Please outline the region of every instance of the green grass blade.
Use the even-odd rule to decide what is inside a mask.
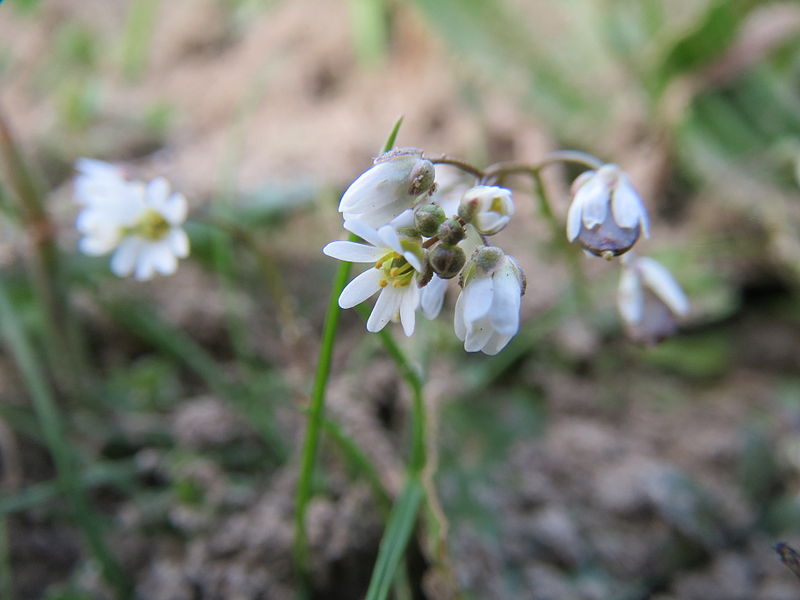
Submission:
[[[60,488],[69,501],[76,521],[82,530],[91,550],[101,565],[103,573],[107,580],[117,591],[120,598],[129,598],[131,590],[130,583],[104,541],[100,523],[93,513],[80,485],[73,452],[65,437],[63,425],[54,396],[48,385],[46,376],[42,371],[31,344],[21,326],[17,315],[7,295],[4,282],[0,279],[0,328],[6,344],[16,363],[31,399],[46,440],[49,451],[56,467]]]
[[[319,356],[310,398],[308,412],[308,423],[301,453],[301,460],[295,500],[295,532],[294,549],[295,561],[303,577],[308,576],[308,558],[307,535],[305,518],[308,504],[312,496],[313,473],[317,448],[319,443],[320,431],[323,423],[325,394],[331,369],[335,341],[341,314],[341,309],[338,304],[338,298],[347,283],[351,268],[351,263],[341,262],[334,277],[326,315]],[[396,140],[403,118],[399,117],[395,123],[381,151],[386,152],[392,149]],[[351,234],[350,240],[359,239]]]
[[[423,496],[423,486],[415,475],[408,480],[404,489],[393,508],[383,537],[381,541],[377,558],[368,590],[366,600],[385,600],[395,580],[397,569],[401,562],[416,521],[417,516]]]

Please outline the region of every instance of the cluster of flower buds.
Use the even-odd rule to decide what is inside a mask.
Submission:
[[[177,259],[189,256],[189,239],[181,226],[187,215],[187,203],[183,195],[170,192],[169,183],[163,178],[156,178],[148,183],[127,180],[122,170],[111,164],[86,158],[76,161],[75,199],[81,208],[75,225],[82,236],[78,246],[83,253],[95,256],[112,253],[111,268],[116,275],[123,277],[133,274],[137,280],[148,280],[156,273],[166,275],[174,273],[177,267]]]
[[[429,320],[438,317],[450,279],[457,280],[461,288],[455,311],[454,329],[466,350],[497,354],[518,331],[520,298],[525,288],[525,278],[516,261],[496,246],[489,245],[485,238],[500,232],[515,212],[510,190],[496,186],[478,185],[467,190],[457,205],[441,202],[436,193],[435,166],[416,149],[398,149],[378,157],[373,167],[361,175],[344,193],[339,208],[344,218],[344,227],[367,242],[334,241],[325,246],[323,253],[340,260],[373,264],[371,268],[354,278],[344,289],[339,299],[341,308],[353,307],[380,291],[366,328],[373,333],[381,330],[389,321],[400,321],[407,336],[413,333],[418,308]]]
[[[345,228],[366,242],[336,241],[324,246],[323,253],[340,260],[374,265],[353,279],[344,289],[338,301],[341,308],[350,308],[380,292],[367,323],[367,330],[377,333],[391,321],[400,321],[407,336],[413,334],[418,308],[429,320],[439,316],[450,279],[457,281],[461,289],[454,309],[454,328],[466,351],[495,354],[502,350],[519,329],[520,300],[525,291],[525,276],[516,261],[486,239],[504,229],[515,213],[510,189],[481,183],[493,181],[503,170],[496,167],[491,176],[479,177],[478,185],[461,192],[455,203],[438,189],[435,165],[417,149],[398,149],[379,156],[372,167],[357,178],[344,193],[339,206]],[[590,254],[611,260],[628,252],[642,236],[649,237],[649,224],[646,209],[627,175],[618,167],[584,155],[576,161],[594,167],[577,178],[572,187],[573,198],[567,214],[567,238]],[[618,306],[630,336],[643,343],[653,343],[675,332],[678,318],[688,314],[688,300],[670,274],[653,259],[624,256]],[[473,175],[484,172],[467,168]]]

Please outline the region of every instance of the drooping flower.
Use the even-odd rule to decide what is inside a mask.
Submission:
[[[646,257],[632,257],[624,262],[617,296],[618,308],[630,337],[641,343],[654,344],[676,333],[678,318],[686,316],[690,308],[689,301],[681,288],[666,268],[653,259]]]
[[[345,221],[358,220],[371,227],[378,228],[386,224],[399,214],[412,207],[434,188],[435,168],[431,162],[422,158],[422,152],[415,149],[398,149],[386,153],[375,159],[374,166],[363,173],[350,185],[341,198],[339,212],[343,213]]]
[[[374,332],[382,330],[389,321],[400,321],[406,336],[412,335],[415,327],[415,313],[420,301],[420,291],[417,283],[424,266],[424,252],[418,240],[401,237],[392,226],[386,225],[376,230],[360,220],[345,221],[345,228],[365,240],[368,244],[345,241],[334,241],[323,247],[323,253],[339,260],[362,263],[374,263],[373,267],[354,278],[344,289],[339,298],[339,306],[343,308],[354,307],[380,291],[378,299],[367,322],[367,331]]]
[[[79,243],[80,251],[90,255],[102,255],[112,251],[111,270],[121,278],[132,274],[138,280],[150,279],[156,272],[166,275],[171,274],[177,269],[177,259],[189,256],[189,239],[181,226],[186,217],[187,204],[183,195],[170,192],[169,183],[161,177],[147,183],[126,181],[115,167],[99,161],[83,159],[75,165],[79,170],[75,188],[76,200],[83,207],[76,220],[76,227],[83,236]]]
[[[457,300],[455,308],[454,326],[457,337],[464,342],[464,349],[469,352],[481,351],[489,355],[496,354],[505,347],[518,330],[520,302],[525,286],[523,273],[513,258],[504,254],[500,248],[483,246],[476,251],[465,270],[462,280],[462,291]]]
[[[481,233],[487,235],[494,235],[503,229],[509,222],[514,213],[514,206],[511,196],[511,190],[503,187],[480,185],[471,188],[464,194],[459,207],[459,214],[465,221],[470,223]]]
[[[607,164],[594,171],[587,171],[575,180],[572,187],[573,197],[567,216],[567,236],[570,242],[576,241],[590,253],[610,259],[627,251],[632,247],[641,235],[649,238],[649,228],[646,210],[638,194],[632,185],[628,176],[617,165]]]

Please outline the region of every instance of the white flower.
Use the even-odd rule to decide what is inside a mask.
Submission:
[[[367,331],[374,332],[382,330],[389,321],[400,321],[406,336],[412,335],[415,327],[415,312],[419,304],[420,292],[417,282],[423,267],[424,253],[418,241],[401,238],[392,226],[386,225],[377,230],[358,220],[345,221],[345,228],[367,241],[369,245],[346,241],[334,241],[323,247],[323,253],[339,260],[363,263],[375,263],[373,267],[354,278],[344,289],[339,298],[339,307],[350,308],[359,304],[380,290],[380,294],[367,323]]]
[[[666,268],[653,259],[645,257],[632,257],[624,263],[617,296],[618,308],[630,336],[637,341],[653,344],[674,334],[677,328],[677,318],[687,315],[690,308],[688,299],[679,285]]]
[[[424,315],[427,319],[432,320],[436,318],[439,314],[443,305],[444,298],[448,285],[448,280],[440,278],[437,274],[433,274],[431,280],[422,288],[421,293],[420,305]]]
[[[343,213],[345,221],[358,220],[376,229],[386,224],[399,214],[415,205],[421,197],[431,191],[434,185],[435,169],[431,162],[422,158],[422,152],[414,149],[398,149],[379,156],[372,167],[357,178],[345,192],[340,201],[339,212]]]
[[[90,255],[101,255],[113,251],[111,270],[120,277],[132,274],[139,280],[149,279],[154,273],[171,274],[177,269],[177,259],[189,256],[189,239],[181,226],[187,214],[187,203],[182,194],[171,193],[166,179],[158,178],[148,183],[126,181],[115,167],[99,161],[82,159],[75,165],[79,170],[75,188],[76,201],[83,206],[76,220],[76,227],[83,236],[79,243],[80,251]]]
[[[481,351],[492,356],[502,350],[519,329],[519,313],[521,296],[524,292],[524,278],[520,269],[513,258],[505,255],[499,247],[483,247],[477,251],[466,269],[466,274],[463,279],[463,289],[457,300],[455,308],[454,326],[457,337],[464,342],[464,349],[469,352]]]
[[[463,197],[459,209],[459,213],[466,221],[471,223],[481,234],[492,235],[498,233],[507,225],[514,213],[514,206],[509,189],[496,186],[479,185],[468,190]]]
[[[574,196],[567,215],[567,236],[570,242],[577,240],[585,249],[593,254],[609,258],[622,254],[633,246],[641,234],[649,238],[649,229],[647,213],[641,200],[626,174],[616,165],[607,164],[594,171],[587,171],[577,178],[572,187]]]

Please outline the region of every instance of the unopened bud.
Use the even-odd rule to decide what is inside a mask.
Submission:
[[[414,223],[415,227],[420,234],[426,237],[430,237],[435,235],[439,227],[446,218],[444,211],[438,204],[432,203],[424,204],[416,208],[414,214]]]
[[[456,244],[465,238],[466,234],[464,227],[460,222],[455,219],[448,219],[441,223],[437,230],[436,235],[444,244],[454,245]]]
[[[466,258],[463,250],[457,246],[444,243],[439,243],[429,254],[429,262],[434,272],[442,279],[450,279],[456,276],[461,270],[466,262]]]
[[[414,196],[419,196],[432,190],[434,186],[435,174],[435,167],[431,162],[425,159],[420,159],[412,170],[410,176],[410,184],[408,190],[409,195]]]
[[[479,185],[472,188],[466,192],[459,207],[459,215],[464,221],[472,224],[480,233],[488,235],[496,234],[506,226],[514,213],[514,205],[511,198],[511,193],[509,189],[496,186]]]

